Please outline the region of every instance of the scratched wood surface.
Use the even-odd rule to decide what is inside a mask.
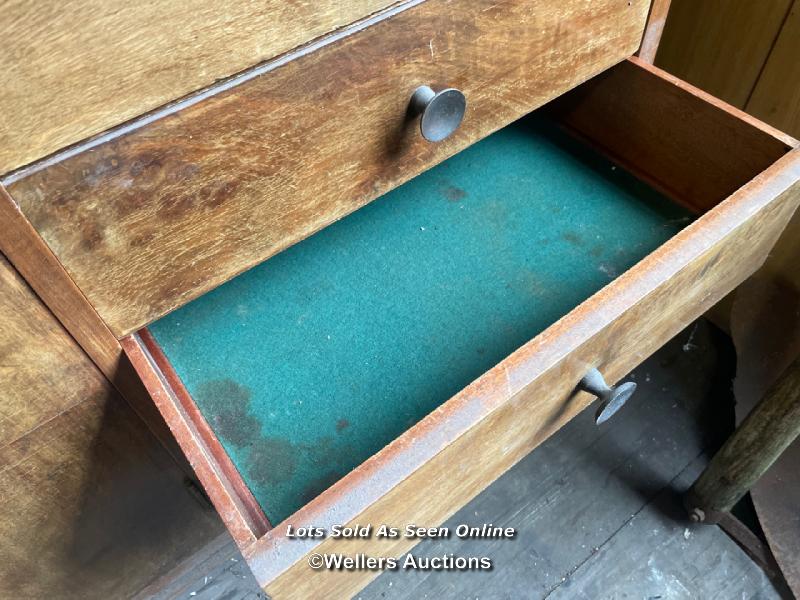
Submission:
[[[735,194],[731,200],[692,225],[465,390],[387,448],[292,517],[292,524],[329,525],[330,514],[340,521],[348,513],[348,523],[440,523],[583,409],[591,399],[584,394],[572,394],[575,384],[590,366],[596,366],[612,381],[627,373],[759,267],[800,200],[800,152],[794,152],[769,169],[766,177],[759,178]],[[413,546],[413,540],[325,540],[318,544],[283,540],[284,530],[278,526],[244,552],[257,579],[273,598],[286,598],[322,590],[333,596],[351,596],[377,575],[373,572],[311,571],[303,558],[306,552],[374,553],[378,555],[400,555]],[[418,467],[394,486],[373,474],[403,451],[417,453]],[[426,450],[431,455],[423,460],[421,437],[446,427],[451,441]],[[368,488],[374,494],[383,486],[386,493],[367,503],[362,500]],[[296,560],[288,569],[282,566],[292,558]]]
[[[95,598],[128,597],[189,556],[194,546],[206,543],[221,533],[221,522],[185,485],[185,476],[100,372],[4,258],[0,255],[0,448],[0,503],[3,509],[0,527],[0,598]]]
[[[126,2],[122,0],[70,0],[63,2],[29,2],[14,0],[3,3],[0,15],[0,36],[5,41],[0,63],[5,82],[0,91],[0,173],[5,173],[153,109],[366,16],[391,4],[392,0],[309,1],[201,0]]]
[[[296,242],[543,103],[629,56],[637,49],[649,6],[646,0],[479,1],[466,10],[455,0],[429,0],[230,90],[18,180],[7,180],[9,191],[113,333],[120,338]],[[439,145],[426,143],[404,116],[411,93],[422,84],[457,86],[469,100],[465,122],[451,139]]]

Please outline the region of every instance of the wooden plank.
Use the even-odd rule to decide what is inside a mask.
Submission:
[[[709,210],[798,144],[796,140],[694,87],[637,58],[632,59],[602,74],[552,104],[553,113],[585,140],[676,201],[699,213]]]
[[[19,272],[106,377],[117,389],[186,472],[193,476],[184,456],[167,427],[117,340],[100,318],[70,277],[18,208],[4,188],[0,184],[0,219],[5,227],[0,239],[0,250]]]
[[[795,0],[773,47],[746,107],[748,112],[770,124],[800,138],[800,62],[800,2]]]
[[[656,59],[658,66],[740,109],[744,107],[754,87],[787,12],[793,0],[772,0],[765,2],[754,2],[750,0],[708,0],[700,3],[695,0],[672,0],[667,22]]]
[[[122,136],[5,182],[23,211],[114,334],[122,337],[319,229],[633,53],[638,47],[649,3],[645,0],[547,0],[542,2],[482,0],[467,10],[455,0],[430,0],[374,24],[359,33],[300,56],[253,79]],[[452,138],[440,145],[425,142],[405,116],[411,92],[422,83],[457,86],[467,94],[467,120]]]
[[[591,399],[573,392],[575,384],[590,366],[596,366],[613,381],[630,370],[759,267],[800,200],[800,151],[794,151],[736,193],[728,201],[681,232],[676,237],[510,357],[288,520],[295,527],[311,524],[323,527],[341,523],[434,524],[441,522],[578,413]],[[355,554],[400,555],[414,545],[410,539],[286,541],[284,526],[279,525],[244,552],[257,579],[271,596],[280,598],[321,592],[338,597],[350,596],[376,576],[376,572],[311,571],[304,559],[307,552]]]
[[[0,598],[93,598],[128,597],[186,557],[194,545],[206,543],[220,533],[221,526],[215,516],[187,490],[185,476],[64,329],[3,257],[0,256],[0,499],[4,511],[0,523]]]
[[[663,32],[670,6],[671,0],[653,0],[651,6],[645,30],[637,56],[642,60],[649,63],[653,63],[655,59]]]
[[[4,84],[0,90],[0,174],[10,171],[245,69],[366,16],[391,4],[393,0],[366,0],[299,2],[236,0],[228,3],[215,0],[165,2],[126,2],[122,0],[74,0],[58,3],[33,3],[17,0],[4,3],[0,23],[0,36],[4,41],[4,51],[0,56],[0,68],[4,74]]]

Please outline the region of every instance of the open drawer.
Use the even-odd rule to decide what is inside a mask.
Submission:
[[[288,539],[286,526],[330,528],[347,523],[436,526],[589,404],[591,397],[574,389],[587,370],[595,368],[615,382],[731,290],[761,264],[800,200],[800,154],[797,142],[648,65],[631,58],[534,114],[486,139],[362,209],[121,342],[260,582],[273,597],[347,596],[364,586],[378,571],[312,570],[305,559],[311,552],[398,556],[415,544],[414,539]]]

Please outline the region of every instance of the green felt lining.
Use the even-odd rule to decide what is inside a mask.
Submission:
[[[539,117],[533,115],[493,135],[324,230],[154,323],[151,331],[273,524],[282,520],[665,241],[690,221],[687,213],[623,171],[559,133]]]

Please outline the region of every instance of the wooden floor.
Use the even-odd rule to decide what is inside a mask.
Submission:
[[[684,519],[679,496],[696,477],[731,423],[729,360],[723,347],[713,342],[710,326],[701,323],[686,330],[631,375],[640,387],[629,406],[603,427],[594,426],[589,409],[492,485],[450,520],[449,525],[490,523],[518,528],[516,540],[462,542],[456,539],[421,544],[412,552],[419,556],[450,554],[491,557],[495,566],[491,572],[388,572],[380,576],[358,596],[364,600],[394,598],[671,598],[775,598],[780,597],[758,567],[730,539],[715,526],[690,526]],[[219,539],[160,592],[159,596],[204,599],[264,598],[229,540]]]

